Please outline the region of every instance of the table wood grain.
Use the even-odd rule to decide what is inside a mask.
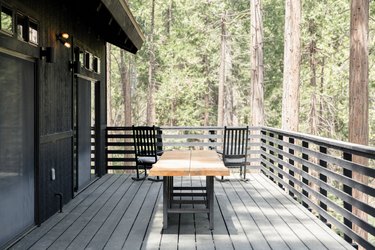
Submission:
[[[216,152],[211,150],[177,150],[173,151],[165,151],[159,160],[156,164],[155,163],[149,173],[150,176],[230,176],[229,170],[224,164]]]

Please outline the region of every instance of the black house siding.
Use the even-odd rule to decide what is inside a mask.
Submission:
[[[36,84],[38,100],[36,114],[38,130],[36,135],[39,142],[36,148],[38,159],[36,166],[36,193],[37,207],[36,223],[41,223],[59,210],[59,199],[54,194],[62,192],[64,204],[73,198],[73,173],[72,169],[73,157],[72,139],[73,133],[73,72],[68,65],[73,59],[73,51],[75,42],[88,51],[99,57],[101,61],[101,75],[83,69],[81,73],[96,79],[100,85],[100,115],[97,126],[98,138],[98,153],[104,155],[97,155],[98,172],[100,176],[105,174],[104,151],[106,121],[105,70],[105,42],[96,31],[95,27],[88,26],[90,16],[82,9],[82,15],[78,16],[71,1],[47,0],[0,0],[11,8],[36,20],[39,26],[39,46],[34,46],[17,40],[0,33],[0,47],[8,50],[30,55],[37,60],[37,80]],[[50,47],[54,49],[55,59],[54,63],[47,63],[45,59],[39,59],[39,47]],[[73,44],[72,48],[68,49],[56,39],[56,33],[66,32],[71,35]],[[51,181],[51,168],[56,169],[56,181]]]

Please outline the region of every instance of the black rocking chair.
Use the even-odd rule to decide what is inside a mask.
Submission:
[[[223,155],[223,161],[225,166],[229,168],[240,167],[240,177],[243,173],[243,180],[247,181],[246,176],[246,166],[248,165],[247,158],[248,136],[249,132],[248,127],[234,128],[229,128],[225,126],[224,129]],[[224,181],[224,177],[222,176],[220,181]]]
[[[133,180],[137,181],[144,180],[147,176],[147,169],[151,169],[153,164],[157,162],[159,158],[162,153],[162,151],[158,145],[160,144],[161,138],[160,134],[161,130],[157,130],[154,126],[132,126],[134,146],[135,151],[136,163],[136,167],[137,177],[132,177]],[[144,167],[144,177],[140,177],[139,174],[140,166]],[[149,180],[156,181],[163,181],[157,175],[157,179],[149,178]]]

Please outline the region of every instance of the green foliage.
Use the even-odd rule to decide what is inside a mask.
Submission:
[[[156,74],[157,90],[155,94],[157,125],[184,125],[189,126],[202,125],[206,111],[209,115],[208,125],[216,125],[217,117],[217,97],[219,76],[221,31],[220,20],[222,13],[227,12],[228,43],[231,51],[231,69],[227,87],[238,90],[236,111],[242,124],[249,124],[250,68],[250,1],[246,0],[233,1],[211,0],[156,0],[154,38],[156,61]],[[311,117],[312,95],[316,95],[319,120],[318,135],[344,140],[348,138],[348,109],[350,0],[326,0],[322,1],[304,0],[302,8],[302,49],[300,97],[300,131],[309,133],[311,129],[309,121]],[[284,1],[274,0],[262,0],[264,36],[264,71],[266,125],[276,127],[281,127],[281,112],[284,35]],[[145,110],[147,98],[151,1],[132,0],[129,4],[147,39],[143,47],[136,56],[134,72],[136,76],[133,80],[133,122],[141,124],[145,122]],[[375,22],[372,18],[375,14],[374,4],[370,2],[370,32],[369,37],[370,65],[369,78],[370,144],[375,146],[375,74],[374,67],[375,57],[374,36]],[[315,44],[314,58],[316,65],[316,86],[311,85],[312,74],[310,52],[312,42]],[[113,92],[113,104],[119,111],[122,103],[121,92]],[[112,73],[113,77],[118,81],[119,73]],[[112,66],[112,72],[117,70]]]

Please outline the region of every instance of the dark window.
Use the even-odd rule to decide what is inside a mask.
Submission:
[[[20,14],[17,14],[17,38],[22,41],[28,41],[29,39],[29,33],[27,31],[28,24],[27,19],[26,17]]]
[[[13,11],[3,6],[1,6],[0,24],[1,30],[6,32],[10,34],[13,34]]]
[[[79,58],[80,66],[83,67],[84,67],[85,63],[84,65],[84,52],[83,51],[79,51]]]
[[[93,58],[92,54],[86,51],[85,54],[85,65],[86,69],[90,70],[94,69],[92,67],[92,58]]]
[[[100,59],[97,57],[93,57],[93,71],[99,74],[100,74]]]
[[[33,21],[29,21],[29,42],[33,44],[38,45],[38,27],[37,23]]]

